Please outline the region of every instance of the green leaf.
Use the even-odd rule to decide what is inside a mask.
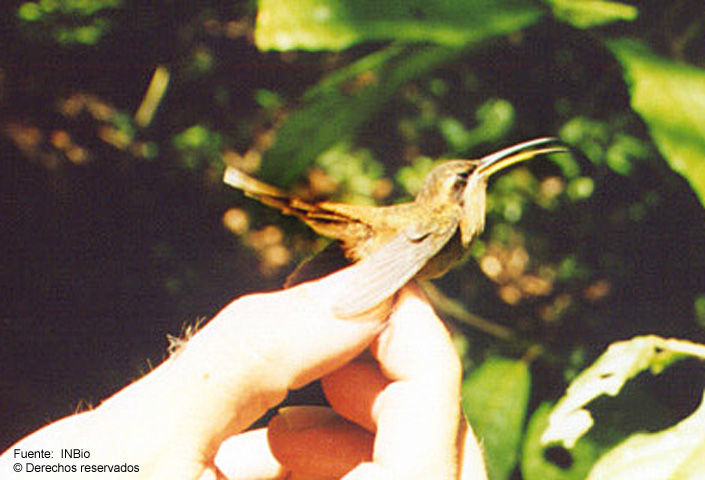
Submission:
[[[575,202],[578,201],[583,200],[591,196],[594,191],[594,180],[590,177],[580,176],[569,181],[566,189],[566,193],[571,200]]]
[[[702,478],[705,464],[705,405],[702,401],[700,407],[690,416],[673,427],[657,433],[635,434],[600,458],[591,471],[588,480],[625,480],[637,478],[641,480],[693,480]]]
[[[291,113],[282,127],[277,130],[274,144],[264,155],[261,172],[263,178],[280,185],[290,184],[321,154],[333,146],[352,139],[358,126],[371,117],[400,86],[461,54],[462,50],[434,46],[404,47],[395,45],[369,55],[346,67],[326,77],[304,94],[302,106]]]
[[[506,135],[514,125],[515,113],[514,107],[509,101],[502,99],[489,99],[479,106],[475,114],[477,124],[473,129],[468,129],[458,120],[452,117],[443,117],[438,125],[441,133],[454,152],[462,153],[482,143],[498,141]]]
[[[705,358],[705,346],[682,340],[666,339],[652,335],[637,337],[630,340],[613,343],[596,362],[577,376],[568,389],[566,394],[558,403],[551,414],[548,426],[542,437],[543,443],[561,442],[570,449],[580,437],[591,428],[594,422],[590,413],[583,407],[596,398],[604,394],[611,396],[617,395],[627,381],[646,369],[650,369],[656,375],[672,363],[688,355]]]
[[[222,161],[220,154],[221,145],[223,144],[223,138],[221,134],[208,128],[203,125],[195,125],[188,128],[176,135],[172,139],[172,144],[179,152],[182,165],[188,169],[196,169],[205,164],[220,166]]]
[[[280,95],[277,93],[269,90],[263,89],[259,89],[254,93],[254,98],[258,105],[266,110],[270,110],[272,111],[281,108],[284,102]]]
[[[495,35],[510,33],[533,23],[541,17],[542,11],[535,3],[516,0],[475,0],[455,1],[441,0],[413,1],[383,0],[259,0],[255,32],[255,41],[260,50],[341,50],[360,42],[371,41],[399,40],[407,42],[427,42],[457,47]]]
[[[694,303],[694,308],[696,320],[701,327],[705,328],[705,294],[700,294],[695,298]]]
[[[705,117],[705,70],[672,61],[656,56],[643,45],[628,40],[608,41],[608,46],[623,66],[626,80],[629,85],[632,107],[648,125],[651,135],[660,151],[672,168],[687,179],[702,203],[705,205]]]
[[[499,357],[492,357],[487,360],[464,381],[462,389],[463,406],[469,421],[479,438],[485,449],[490,480],[507,480],[516,466],[530,390],[531,379],[529,369],[525,362]]]
[[[521,467],[522,475],[525,480],[583,480],[606,447],[599,442],[589,436],[583,437],[567,455],[570,461],[560,465],[551,461],[545,452],[545,448],[541,441],[542,434],[548,424],[551,407],[550,403],[542,403],[531,417],[527,427],[527,432],[525,436],[522,450]]]
[[[39,20],[42,16],[42,10],[36,2],[26,2],[21,5],[18,9],[17,14],[20,19],[27,22],[33,22]]]
[[[622,20],[628,21],[632,21],[637,18],[639,12],[637,8],[632,5],[625,4],[620,2],[601,0],[543,0],[551,6],[553,15],[560,20],[570,24],[578,28],[585,29],[602,25]]]
[[[33,26],[32,32],[42,38],[50,37],[64,45],[96,45],[113,27],[113,9],[120,9],[123,5],[123,0],[42,0],[38,2],[24,2],[17,9],[17,15],[19,19]]]

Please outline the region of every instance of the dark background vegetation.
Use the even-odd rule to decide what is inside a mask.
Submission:
[[[649,333],[705,341],[705,211],[687,181],[670,168],[650,139],[648,127],[632,109],[621,66],[600,40],[612,35],[639,37],[665,58],[705,68],[702,2],[637,2],[639,18],[588,30],[578,29],[547,15],[528,27],[489,38],[457,52],[441,50],[383,95],[370,99],[354,97],[380,81],[379,72],[358,70],[333,87],[349,99],[337,102],[333,94],[303,94],[323,79],[391,46],[382,38],[335,52],[262,52],[252,41],[257,6],[249,2],[146,2],[102,0],[90,7],[78,2],[4,2],[0,10],[0,209],[3,228],[0,237],[0,448],[47,422],[101,401],[165,358],[168,334],[178,335],[186,324],[212,315],[230,300],[244,293],[278,288],[287,272],[322,244],[297,223],[255,205],[219,181],[225,162],[260,172],[271,182],[297,184],[304,195],[386,203],[409,197],[433,158],[458,156],[473,157],[539,135],[559,135],[586,153],[582,158],[533,161],[493,180],[487,231],[473,249],[473,260],[437,283],[446,299],[460,300],[464,309],[506,328],[510,336],[502,339],[455,321],[449,309],[441,309],[457,333],[468,369],[495,355],[533,359],[529,410],[560,395],[571,377],[613,341]],[[681,418],[693,410],[703,383],[701,364],[679,367],[663,379],[642,381],[647,396],[672,418]],[[169,81],[154,115],[141,124],[135,117],[157,67],[169,73]],[[429,45],[390,55],[386,65],[394,70]],[[284,129],[309,144],[337,138],[306,157]],[[330,135],[323,127],[334,122],[341,129]]]

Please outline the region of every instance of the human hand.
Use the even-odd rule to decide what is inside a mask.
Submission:
[[[402,290],[390,316],[391,301],[357,319],[339,319],[332,312],[331,300],[339,297],[355,273],[354,266],[323,279],[279,292],[242,297],[224,308],[174,356],[91,411],[68,417],[37,431],[9,449],[0,460],[0,473],[11,473],[14,449],[56,451],[78,445],[90,452],[90,464],[138,464],[140,472],[125,474],[125,478],[214,479],[226,474],[230,479],[328,479],[418,479],[486,478],[478,446],[459,409],[460,365],[447,332],[417,288],[409,287]],[[241,433],[268,409],[278,404],[289,390],[300,387],[320,377],[332,409],[317,407],[292,407],[282,410],[265,429]],[[214,457],[224,439],[236,435],[225,442],[214,465]],[[369,345],[371,354],[368,358],[358,357]]]

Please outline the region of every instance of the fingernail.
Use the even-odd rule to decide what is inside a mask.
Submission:
[[[293,407],[286,407],[280,408],[278,414],[272,421],[276,421],[281,422],[282,426],[288,431],[299,431],[309,429],[314,427],[318,428],[327,423],[333,422],[338,418],[337,415],[331,408],[318,406],[295,406]]]

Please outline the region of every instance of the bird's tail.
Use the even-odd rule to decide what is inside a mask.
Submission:
[[[321,209],[314,204],[290,195],[282,190],[252,177],[234,167],[228,166],[224,172],[223,181],[227,184],[242,191],[247,195],[267,205],[278,209],[287,214],[294,215],[301,218],[309,217],[313,213],[317,212]]]

